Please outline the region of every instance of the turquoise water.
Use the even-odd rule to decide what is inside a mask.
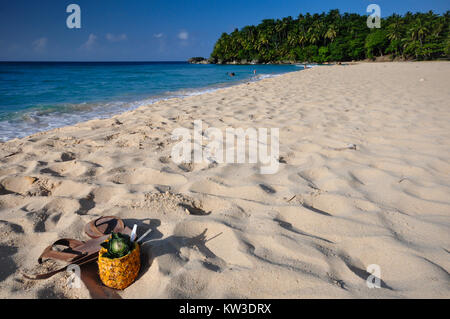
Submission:
[[[16,137],[23,137],[39,131],[47,130],[95,118],[103,118],[163,99],[192,95],[243,82],[303,69],[301,66],[289,65],[195,65],[182,62],[111,63],[47,63],[38,62],[34,63],[0,63],[0,142]],[[228,76],[227,72],[235,72],[235,77]],[[256,76],[252,73],[256,69]]]

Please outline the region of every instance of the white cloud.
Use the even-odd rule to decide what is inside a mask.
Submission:
[[[106,35],[106,39],[111,42],[118,42],[127,40],[127,35],[125,34],[120,34],[116,35],[109,33],[107,34]]]
[[[32,42],[32,46],[34,51],[39,52],[43,52],[46,50],[48,42],[48,39],[45,37],[41,37],[43,38],[39,38]]]
[[[90,34],[87,41],[80,47],[83,49],[89,50],[92,49],[95,43],[96,43],[97,37],[95,34]]]
[[[154,34],[153,37],[157,38],[161,38],[165,35],[162,33],[156,33],[158,34]]]
[[[182,40],[186,40],[190,37],[189,36],[188,32],[184,31],[181,31],[180,33],[179,31],[178,38]]]

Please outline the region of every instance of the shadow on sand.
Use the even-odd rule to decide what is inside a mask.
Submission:
[[[216,258],[216,256],[211,250],[206,247],[207,242],[221,235],[220,233],[209,239],[206,239],[207,228],[200,234],[192,238],[181,236],[172,236],[162,239],[163,235],[158,229],[161,223],[159,219],[145,219],[141,220],[135,219],[125,219],[124,222],[128,227],[132,228],[134,224],[138,224],[138,232],[137,239],[148,230],[152,229],[151,233],[144,238],[141,245],[141,268],[138,276],[136,282],[149,270],[155,258],[168,254],[173,254],[179,256],[181,248],[186,247],[192,248],[195,247],[207,258]],[[98,275],[98,267],[96,262],[91,263],[83,266],[81,273],[81,279],[84,283],[89,291],[91,297],[95,299],[122,299],[117,290],[104,286]]]

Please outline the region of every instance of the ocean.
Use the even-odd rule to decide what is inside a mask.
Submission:
[[[246,81],[254,81],[288,72],[302,70],[303,66],[289,65],[198,65],[181,62],[38,62],[0,62],[0,142],[19,137],[24,137],[37,132],[73,124],[95,118],[104,118],[164,99],[187,96],[207,92]],[[230,77],[227,73],[233,72],[236,76]],[[252,73],[256,69],[256,76]]]

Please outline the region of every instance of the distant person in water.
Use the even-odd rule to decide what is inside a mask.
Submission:
[[[256,75],[256,69],[254,69],[253,72],[254,75]]]
[[[230,77],[234,77],[235,75],[235,73],[233,72],[229,73],[227,73]]]

